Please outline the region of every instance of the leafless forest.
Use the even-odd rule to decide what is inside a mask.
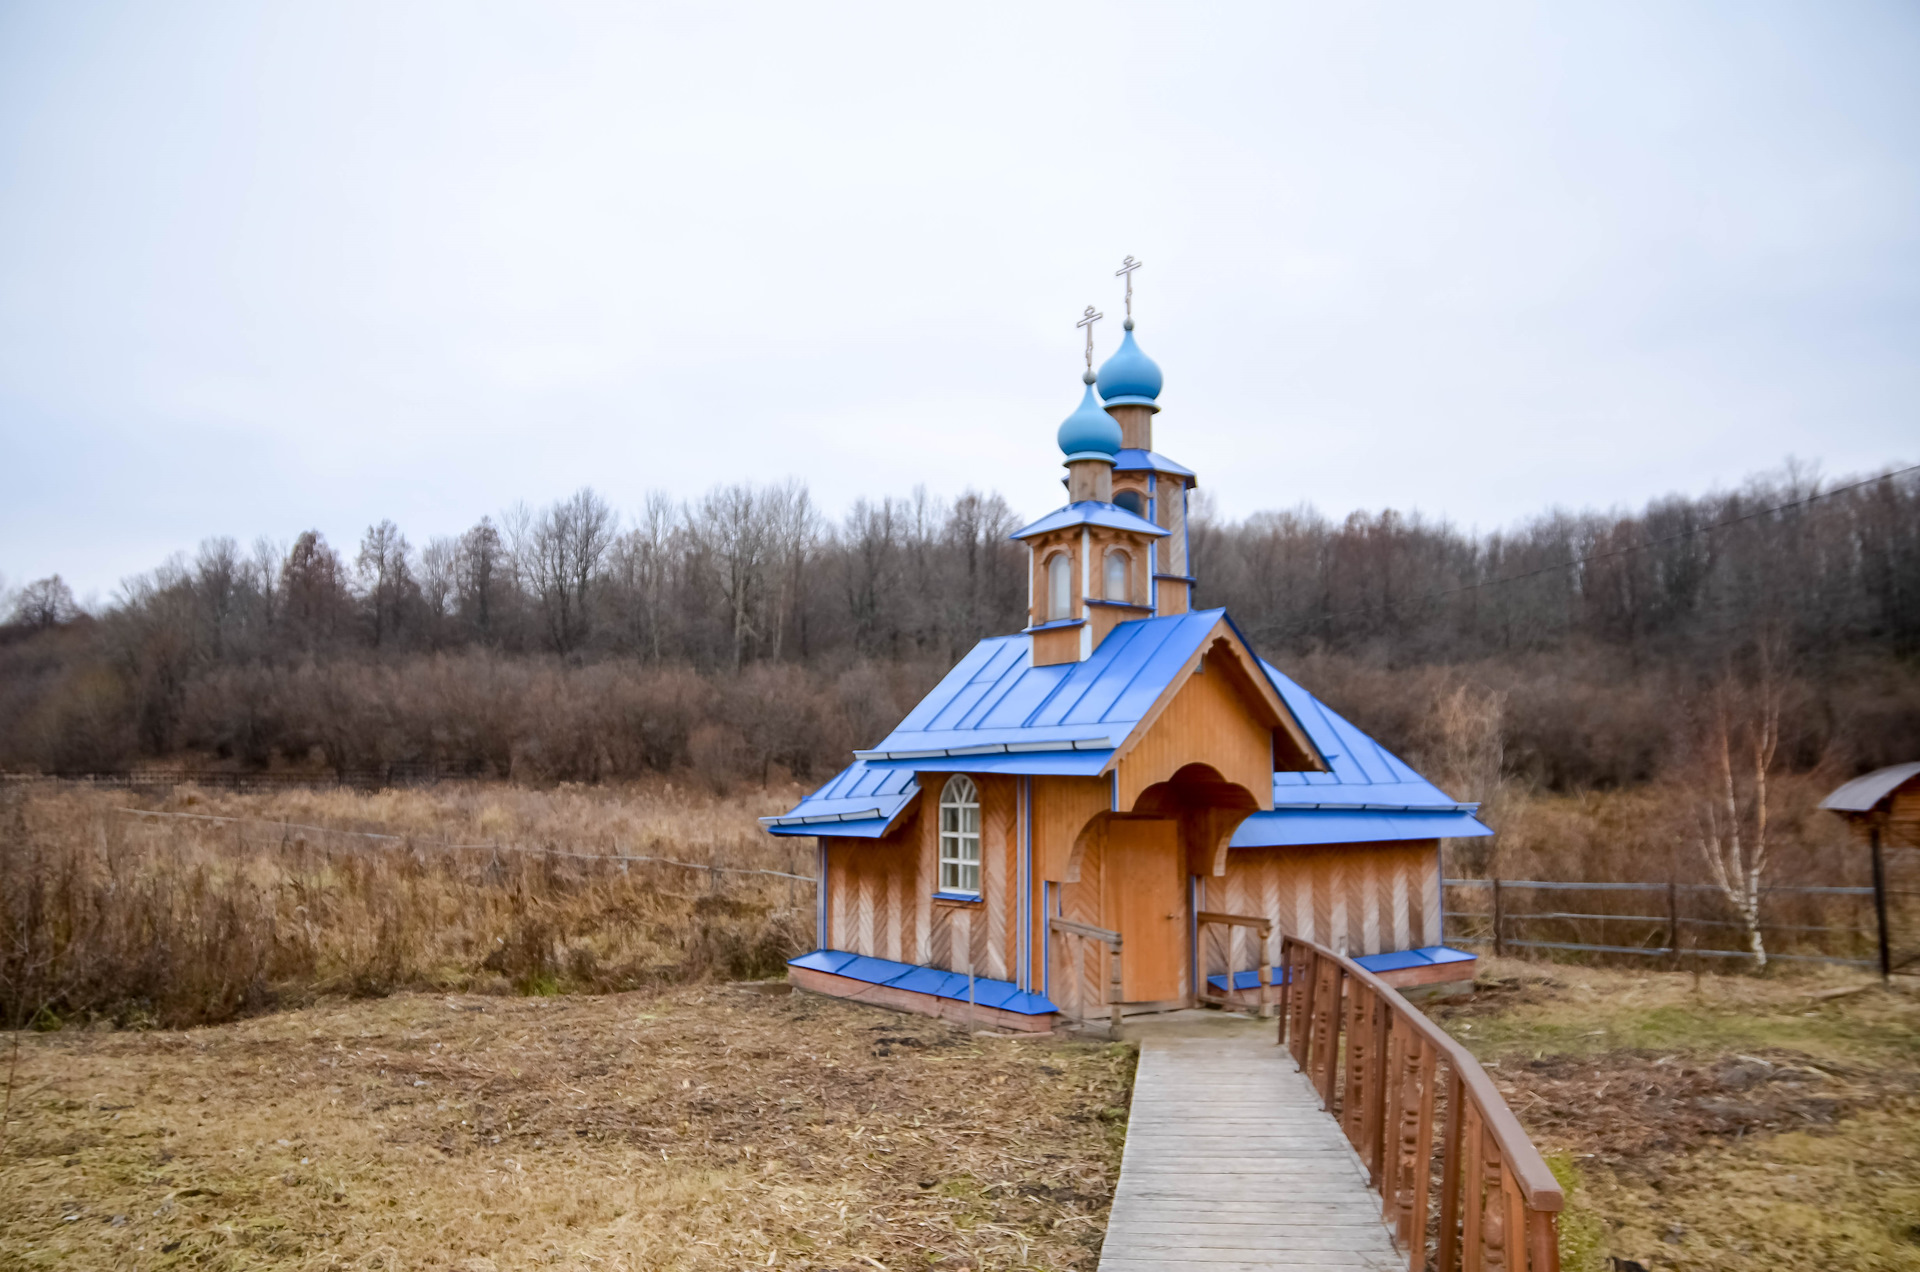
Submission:
[[[997,495],[862,501],[836,523],[795,485],[721,488],[684,503],[662,493],[619,511],[588,489],[540,511],[521,506],[420,546],[387,520],[346,546],[309,531],[290,544],[215,539],[126,583],[103,614],[80,614],[57,577],[21,588],[0,642],[0,766],[17,771],[99,771],[165,758],[256,769],[410,767],[523,780],[596,780],[688,771],[720,785],[786,771],[805,782],[831,773],[852,746],[873,741],[977,638],[1023,625],[1025,574],[1013,510]],[[1549,512],[1511,530],[1482,535],[1394,510],[1333,521],[1305,507],[1230,521],[1200,513],[1194,530],[1200,604],[1227,607],[1258,649],[1415,763],[1482,796],[1503,779],[1553,793],[1631,786],[1677,773],[1730,699],[1759,691],[1777,722],[1776,766],[1844,774],[1920,754],[1920,476],[1820,483],[1792,470],[1752,479],[1735,493],[1657,499],[1635,512]]]

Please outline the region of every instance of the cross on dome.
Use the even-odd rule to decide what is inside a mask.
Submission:
[[[1104,317],[1103,313],[1096,312],[1094,306],[1088,304],[1082,317],[1076,324],[1076,328],[1084,328],[1087,334],[1086,347],[1086,383],[1093,383],[1093,324]]]
[[[1129,254],[1124,259],[1121,267],[1114,276],[1124,278],[1126,286],[1125,291],[1125,314],[1124,329],[1130,331],[1134,328],[1131,316],[1131,274],[1142,265]]]

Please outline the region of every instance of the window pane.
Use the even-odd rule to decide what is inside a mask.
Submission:
[[[1126,555],[1116,551],[1108,553],[1105,559],[1105,599],[1112,601],[1128,601],[1128,561]]]
[[[965,882],[963,886],[966,890],[978,893],[980,889],[980,869],[978,865],[969,865],[961,868]]]
[[[1048,565],[1048,618],[1053,619],[1063,619],[1071,616],[1071,570],[1070,555],[1062,551],[1050,559]]]
[[[961,810],[962,818],[962,823],[959,829],[964,833],[978,835],[980,828],[980,810],[978,805],[969,805]]]

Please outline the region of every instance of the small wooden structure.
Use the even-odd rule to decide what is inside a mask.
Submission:
[[[1883,981],[1889,981],[1897,968],[1913,961],[1912,957],[1896,958],[1891,933],[1887,855],[1892,848],[1920,848],[1920,763],[1909,763],[1875,770],[1841,786],[1822,801],[1820,807],[1841,815],[1869,844],[1878,937],[1879,968]]]
[[[818,948],[790,963],[797,986],[1010,1027],[1049,1030],[1058,1016],[1096,1021],[1212,1003],[1268,1009],[1284,933],[1354,956],[1390,981],[1406,984],[1472,978],[1473,956],[1442,946],[1440,839],[1491,834],[1473,815],[1257,654],[1224,610],[1193,610],[1187,505],[1195,474],[1152,449],[1161,374],[1136,343],[1130,329],[1060,431],[1070,502],[1013,535],[1030,549],[1030,617],[1023,632],[982,640],[891,733],[788,813],[764,820],[771,833],[819,840]]]

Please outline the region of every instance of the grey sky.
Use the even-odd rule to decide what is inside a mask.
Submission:
[[[857,495],[995,487],[1029,515],[1060,502],[1053,431],[1079,398],[1079,309],[1100,305],[1099,355],[1119,339],[1118,258],[1139,255],[1138,336],[1167,373],[1157,438],[1233,514],[1309,501],[1330,512],[1394,505],[1491,528],[1553,504],[1606,506],[1731,483],[1794,454],[1838,475],[1920,456],[1920,8],[1907,4],[741,6],[500,4],[94,5],[0,4],[0,569],[13,584],[57,570],[95,595],[210,534],[289,536],[315,525],[344,548],[385,515],[420,543],[521,498],[538,505],[588,483],[628,509],[651,487],[688,495],[719,481],[803,478],[833,516]]]

